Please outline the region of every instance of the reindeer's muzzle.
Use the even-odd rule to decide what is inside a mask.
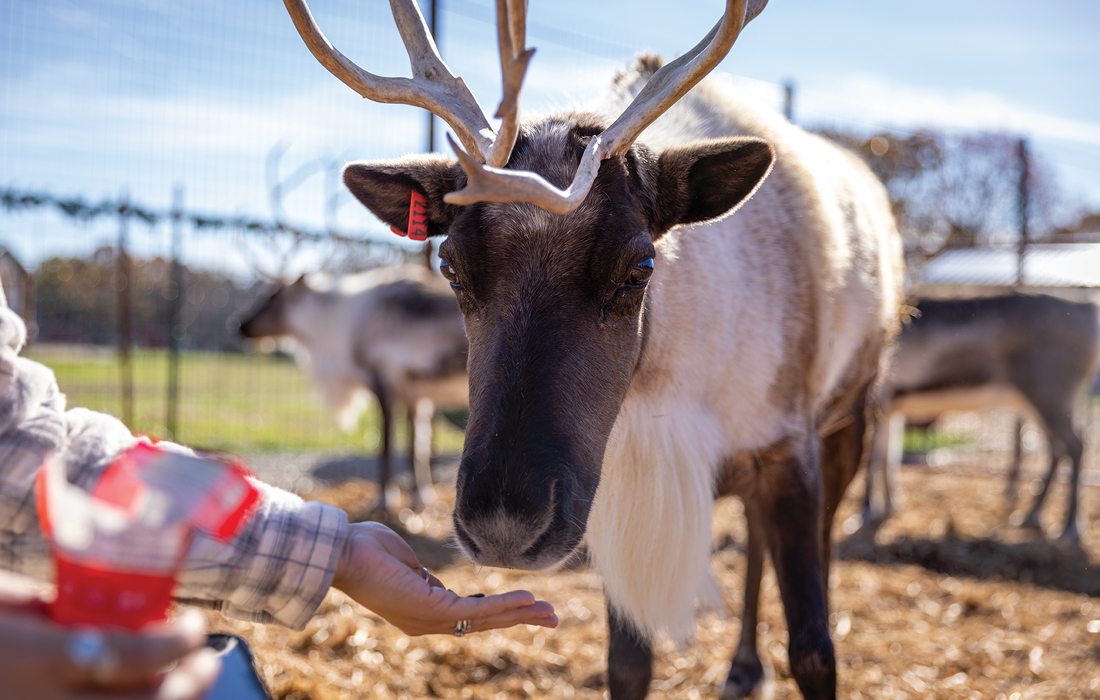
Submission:
[[[521,569],[543,569],[559,564],[576,550],[582,541],[591,498],[577,493],[578,487],[570,477],[549,479],[541,483],[527,483],[523,489],[508,488],[505,482],[489,473],[482,473],[461,480],[454,515],[454,526],[458,541],[469,556],[479,564]]]

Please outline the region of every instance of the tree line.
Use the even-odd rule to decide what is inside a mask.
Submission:
[[[131,257],[128,277],[124,279],[117,274],[117,251],[105,245],[86,257],[53,257],[43,260],[33,272],[36,302],[36,342],[49,342],[109,345],[118,342],[118,293],[120,284],[128,284],[135,344],[144,347],[164,347],[168,345],[171,331],[170,322],[174,291],[170,282],[171,260],[159,257],[145,259]],[[243,345],[236,328],[236,320],[267,285],[261,282],[241,283],[221,272],[183,267],[183,297],[180,312],[181,348],[228,351],[241,349]]]

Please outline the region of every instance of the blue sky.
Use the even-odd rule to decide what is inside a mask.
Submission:
[[[128,190],[135,199],[162,208],[169,204],[173,183],[183,183],[189,205],[212,212],[270,214],[263,163],[275,143],[286,145],[285,170],[319,156],[336,160],[395,156],[423,149],[424,115],[410,108],[366,103],[325,72],[306,51],[278,0],[0,0],[0,184],[102,198]],[[1030,136],[1036,152],[1053,166],[1071,206],[1100,206],[1100,2],[1079,0],[1042,3],[1007,0],[900,2],[775,0],[746,31],[719,70],[742,76],[743,89],[778,107],[782,80],[797,84],[796,119],[805,123],[871,128],[1007,129]],[[651,49],[672,57],[694,44],[718,18],[723,2],[531,0],[529,44],[538,48],[521,104],[528,114],[586,104],[638,50]],[[334,44],[373,73],[406,74],[407,62],[383,0],[311,0],[315,16]],[[441,0],[442,53],[490,112],[500,94],[490,0]],[[32,258],[66,248],[90,246],[110,235],[110,227],[95,226],[75,232],[54,216],[0,214],[0,239]],[[290,219],[308,224],[321,223],[322,178],[314,178],[285,202]],[[386,232],[351,203],[339,209],[340,226]]]

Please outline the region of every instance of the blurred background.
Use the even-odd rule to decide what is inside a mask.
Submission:
[[[280,282],[321,270],[335,274],[430,258],[420,245],[395,236],[350,198],[339,179],[344,162],[444,149],[444,125],[418,109],[365,102],[325,71],[309,54],[278,0],[0,0],[0,274],[9,303],[29,322],[31,356],[53,367],[70,402],[116,414],[138,431],[241,455],[267,479],[306,492],[323,469],[378,450],[378,410],[369,410],[353,434],[341,433],[282,344],[241,339],[239,321]],[[860,154],[886,183],[904,236],[910,289],[923,297],[984,296],[1018,290],[1100,302],[1100,5],[1092,0],[888,2],[773,0],[719,68],[744,94]],[[832,627],[843,652],[845,695],[873,697],[1081,697],[1100,694],[1097,551],[1061,553],[1039,538],[1004,529],[999,480],[1013,453],[1013,414],[959,414],[906,434],[905,452],[940,469],[935,479],[909,469],[907,507],[872,547],[850,541],[839,548]],[[515,634],[415,646],[334,597],[304,633],[248,626],[277,697],[417,697],[453,691],[518,697],[603,692],[601,583],[588,571],[568,571],[553,579],[463,568],[449,545],[446,505],[423,516],[404,512],[399,523],[426,562],[466,587],[520,585],[555,596],[564,620],[558,636]],[[520,116],[593,104],[614,76],[644,49],[675,57],[696,43],[721,12],[721,0],[691,3],[531,1],[527,42],[538,49],[525,85]],[[445,58],[488,110],[500,97],[492,0],[420,0]],[[373,73],[405,76],[409,64],[383,0],[312,0],[313,15],[335,46]],[[688,654],[663,650],[654,691],[682,698],[714,685],[725,674],[736,619],[711,622],[701,630],[703,645]],[[734,592],[742,559],[738,504],[719,510],[715,566]],[[769,603],[761,629],[763,653],[780,668],[779,698],[796,693],[783,673],[785,634],[779,607]],[[1080,412],[1086,443],[1084,484],[1098,485],[1100,406],[1094,389]],[[1046,462],[1041,433],[1032,425],[1023,432],[1026,471],[1032,484]],[[374,494],[360,484],[319,495],[354,512]],[[451,456],[461,448],[461,431],[450,427],[436,443]],[[1095,539],[1100,515],[1085,499],[1084,540]]]
[[[353,201],[338,179],[343,162],[444,148],[441,123],[412,108],[365,102],[329,75],[307,52],[278,1],[164,3],[157,0],[0,0],[0,275],[10,298],[31,324],[33,354],[55,367],[72,401],[119,414],[137,429],[203,446],[248,454],[355,448],[309,396],[309,387],[284,356],[259,354],[235,332],[240,315],[277,280],[323,269],[337,273],[420,258],[417,246],[397,238]],[[1084,0],[1046,4],[984,0],[964,3],[773,2],[721,66],[747,94],[861,153],[886,182],[902,225],[914,289],[927,294],[981,293],[1023,287],[1074,297],[1096,296],[1100,281],[1100,100],[1096,75],[1100,6]],[[587,3],[565,0],[530,7],[529,44],[539,48],[524,90],[526,114],[591,104],[616,73],[643,48],[677,56],[710,26],[722,3]],[[441,52],[484,105],[495,104],[499,90],[491,0],[422,0],[423,12],[434,19]],[[332,41],[358,63],[380,74],[402,75],[408,63],[384,1],[318,0],[312,10]]]

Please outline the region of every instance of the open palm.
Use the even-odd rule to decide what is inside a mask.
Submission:
[[[353,524],[333,585],[407,634],[413,636],[437,633],[452,633],[460,620],[470,620],[469,632],[474,632],[502,628],[524,623],[554,628],[558,622],[552,606],[544,601],[537,601],[528,591],[515,591],[481,597],[460,597],[433,576],[424,577],[421,565],[412,549],[402,538],[386,526],[372,522]]]

